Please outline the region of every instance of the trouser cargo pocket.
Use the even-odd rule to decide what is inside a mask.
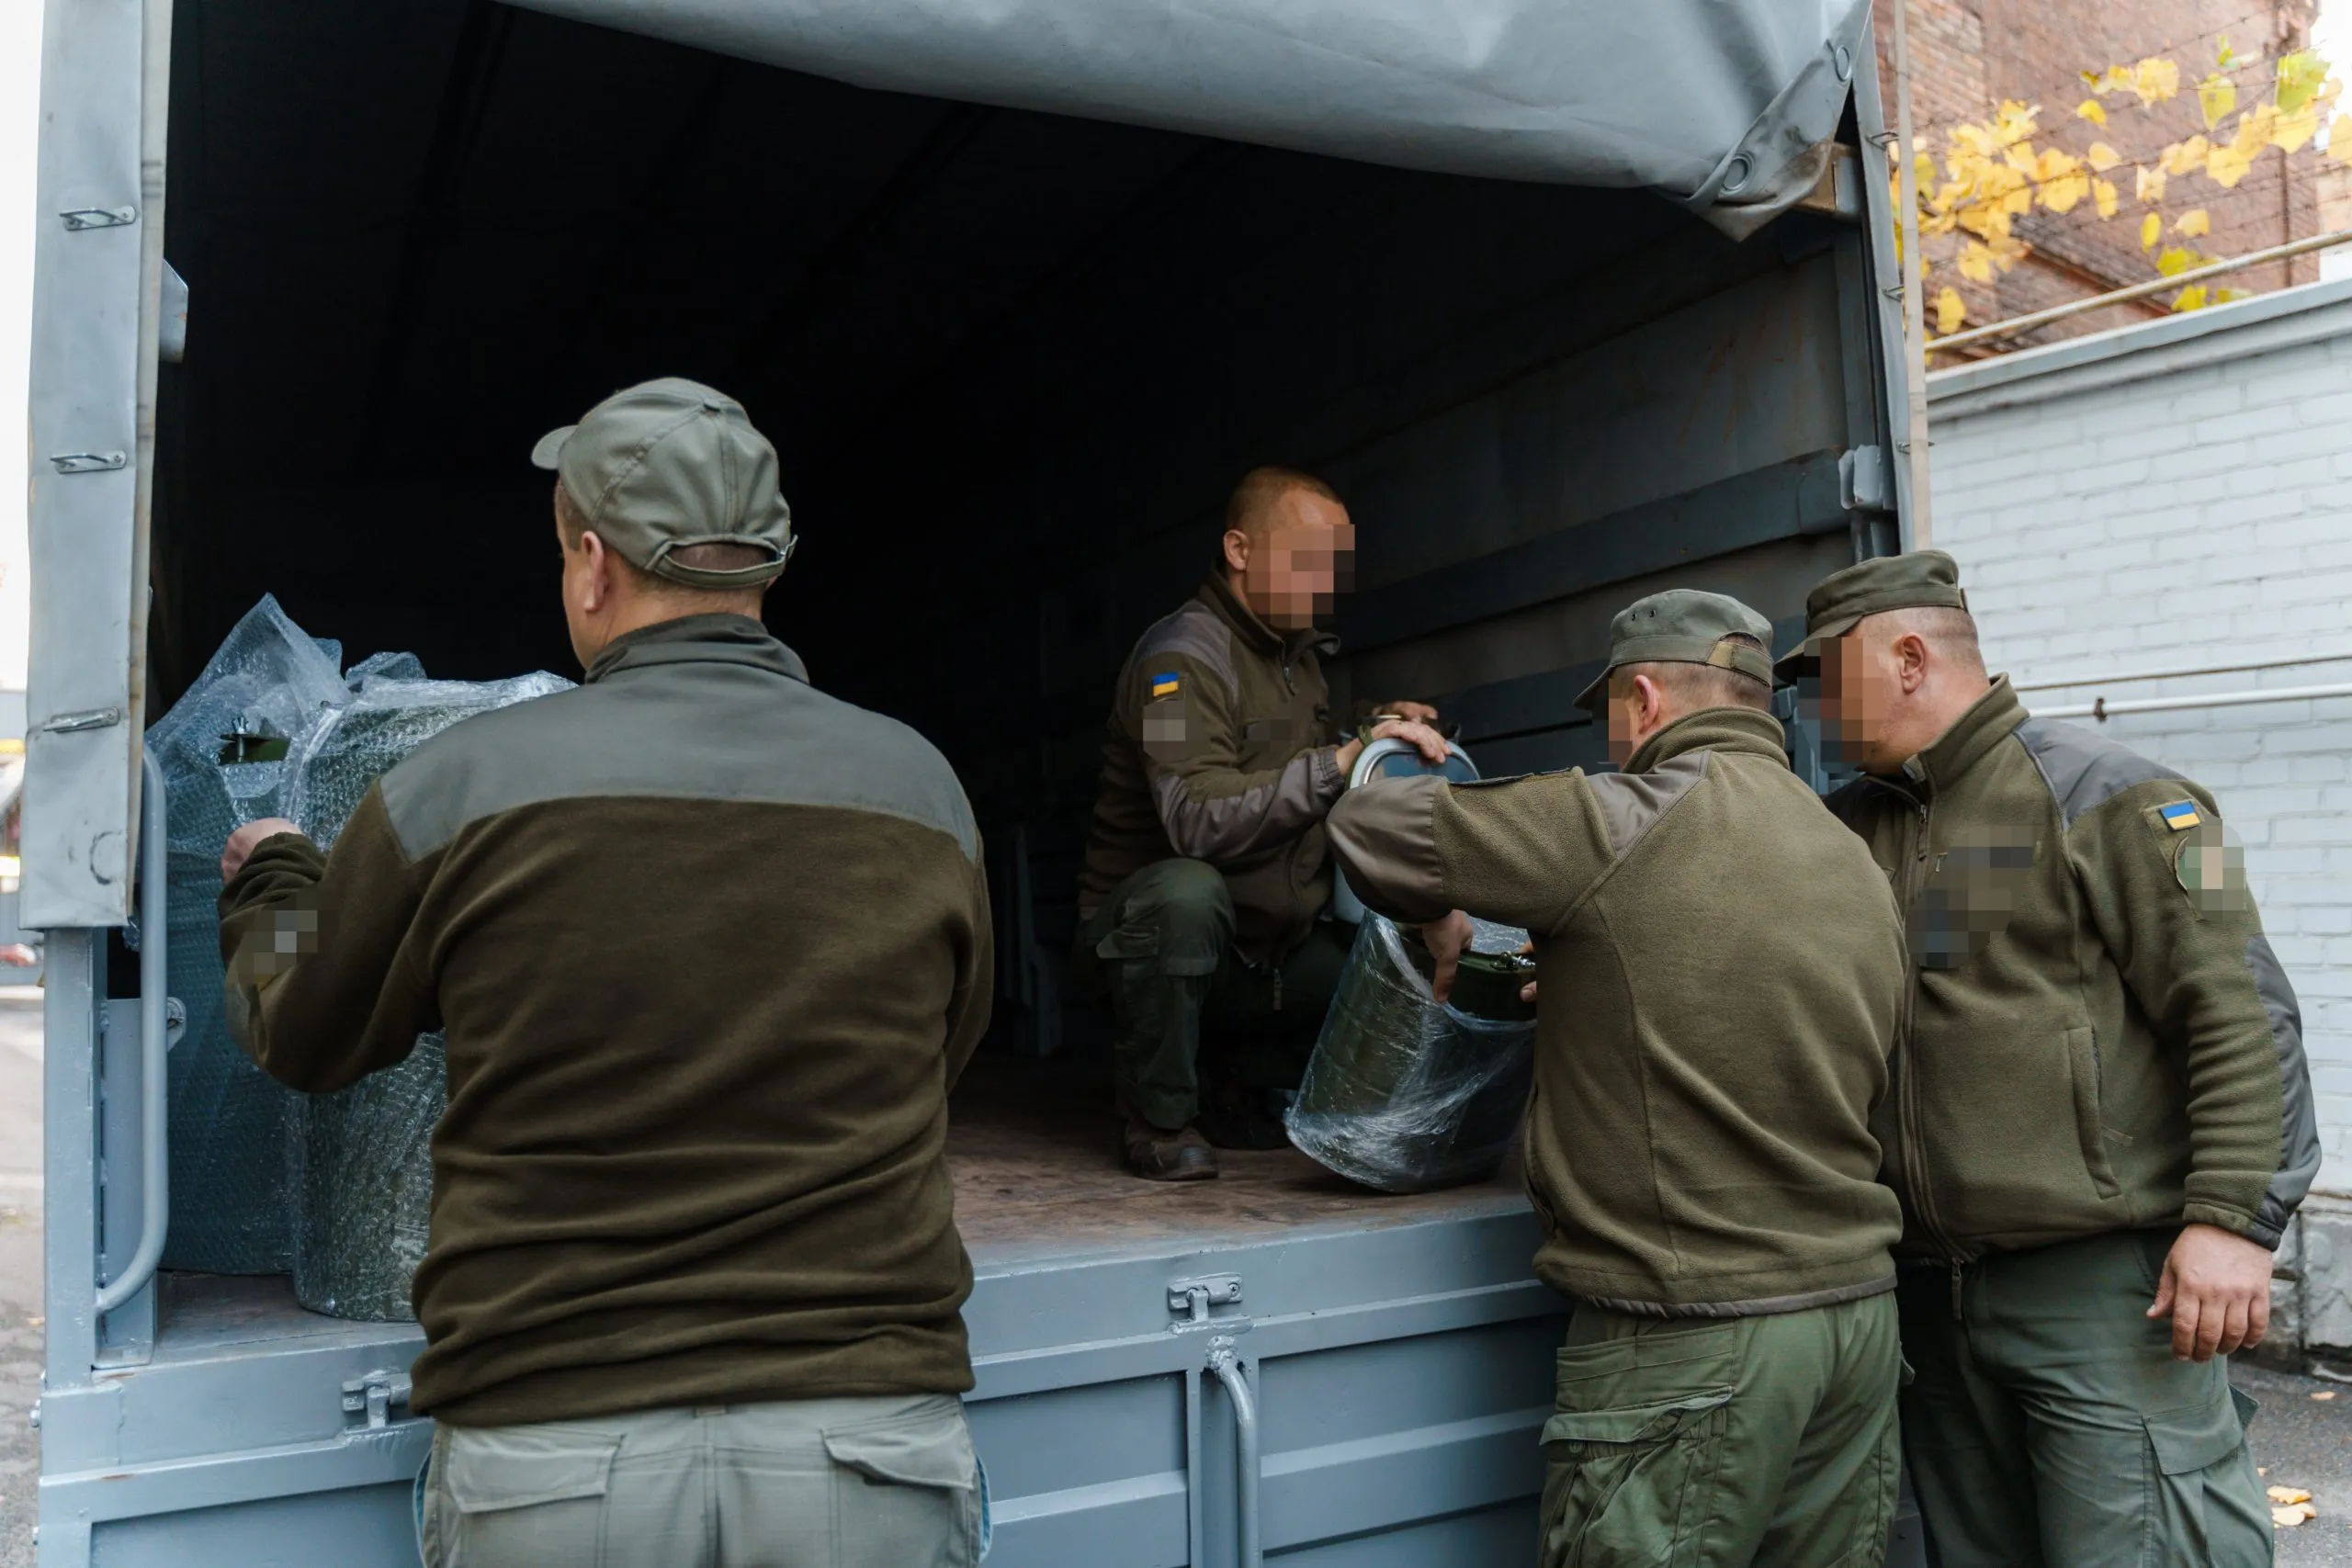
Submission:
[[[525,1564],[560,1563],[566,1568],[600,1568],[605,1560],[605,1505],[613,1462],[623,1442],[620,1434],[560,1425],[497,1428],[441,1428],[428,1479],[422,1532],[427,1568],[521,1568]]]
[[[973,1568],[979,1559],[982,1507],[978,1462],[960,1403],[943,1395],[937,1407],[870,1426],[825,1430],[822,1444],[834,1467],[834,1520],[841,1568]]]
[[[1542,1506],[1542,1568],[1616,1568],[1632,1564],[1668,1566],[1692,1561],[1713,1478],[1722,1450],[1733,1389],[1725,1386],[1610,1407],[1557,1411],[1543,1428],[1548,1461]]]
[[[2153,1413],[2143,1418],[2148,1448],[2150,1504],[2144,1517],[2152,1546],[2141,1555],[2143,1563],[2202,1568],[2259,1568],[2271,1561],[2268,1524],[2245,1443],[2244,1418],[2235,1390],[2188,1408]]]

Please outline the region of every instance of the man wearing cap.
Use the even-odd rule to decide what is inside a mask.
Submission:
[[[971,1287],[944,1155],[947,1093],[986,1026],[991,936],[978,834],[946,761],[910,729],[820,694],[758,615],[794,544],[774,451],[733,400],[687,380],[628,389],[540,443],[535,460],[553,469],[564,611],[585,684],[452,727],[377,781],[327,855],[282,819],[241,828],[224,854],[221,934],[231,1013],[244,1049],[281,1082],[324,1093],[405,1057],[421,1031],[446,1032],[449,1100],[435,1134],[432,1230],[413,1297],[427,1346],[413,1366],[412,1408],[439,1422],[420,1498],[424,1558],[433,1568],[822,1562],[873,1568],[976,1562],[984,1504],[958,1393],[973,1385],[960,1307]]]
[[[1213,1146],[1282,1147],[1281,1094],[1296,1087],[1346,958],[1347,942],[1324,914],[1332,890],[1322,823],[1368,739],[1407,739],[1433,762],[1447,755],[1426,704],[1393,704],[1358,737],[1338,739],[1319,660],[1337,642],[1315,626],[1348,572],[1354,528],[1333,490],[1298,469],[1262,467],[1245,475],[1227,503],[1217,569],[1185,604],[1145,631],[1120,673],[1105,734],[1102,779],[1080,875],[1074,973],[1081,985],[1107,995],[1116,1025],[1114,1062],[1125,1154],[1136,1175],[1166,1181],[1215,1178],[1218,1168]],[[1214,1036],[1213,1061],[1203,1062],[1203,1034]]]
[[[1473,915],[1528,929],[1541,976],[1535,1075],[1527,1131],[1527,1183],[1543,1235],[1535,1271],[1577,1303],[1559,1365],[1541,1519],[1543,1566],[1880,1564],[1896,1498],[1894,1242],[1901,1224],[1868,1118],[1885,1084],[1905,969],[1898,916],[1883,875],[1790,768],[1770,705],[1770,623],[1724,595],[1679,589],[1642,599],[1613,619],[1608,668],[1580,701],[1604,716],[1616,773],[1565,773],[1456,785],[1429,776],[1369,784],[1339,802],[1329,824],[1335,857],[1368,907],[1426,929],[1443,989]]]
[[[1805,640],[1780,664],[1788,677],[1818,676],[1826,750],[1864,771],[1829,803],[1876,857],[1905,913],[1909,954],[1907,1029],[1877,1126],[1905,1215],[1899,1300],[1905,1348],[1918,1375],[1903,1397],[1905,1449],[1933,1559],[1945,1566],[2269,1563],[2271,1525],[2225,1371],[2228,1352],[2260,1341],[2267,1324],[2272,1253],[2321,1160],[2295,998],[2269,945],[2211,795],[2179,774],[2089,730],[2029,716],[2006,678],[1988,679],[1952,558],[1927,551],[1866,561],[1828,577],[1809,595]]]

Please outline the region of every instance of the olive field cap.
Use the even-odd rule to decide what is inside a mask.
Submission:
[[[1866,616],[1892,610],[1919,607],[1967,609],[1966,596],[1958,584],[1958,566],[1951,556],[1935,549],[1871,558],[1830,574],[1813,588],[1807,596],[1805,634],[1800,644],[1778,660],[1775,671],[1787,682],[1815,672],[1821,644],[1843,636]]]
[[[752,425],[741,404],[695,381],[667,377],[623,389],[593,407],[577,424],[558,428],[540,439],[531,456],[536,467],[555,472],[587,527],[633,565],[657,576],[700,589],[761,587],[781,575],[795,546],[788,505],[780,493],[776,451]],[[771,558],[728,570],[692,566],[670,558],[673,550],[707,543],[752,547]]]
[[[1770,623],[1748,606],[1726,595],[1689,589],[1675,589],[1646,596],[1620,612],[1611,622],[1608,667],[1581,693],[1577,703],[1589,712],[1599,714],[1611,671],[1628,663],[1688,662],[1734,670],[1772,685],[1769,649],[1771,634]],[[1755,639],[1755,649],[1725,639],[1740,635]]]

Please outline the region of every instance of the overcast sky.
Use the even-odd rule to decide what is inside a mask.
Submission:
[[[29,598],[26,557],[26,362],[29,325],[31,251],[36,204],[34,177],[42,0],[0,0],[0,689],[22,687],[25,682]],[[2352,0],[2325,0],[2315,39],[2326,59],[2345,62],[2344,20],[2352,16]]]

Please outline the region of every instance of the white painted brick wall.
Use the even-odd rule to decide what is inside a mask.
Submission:
[[[1933,542],[1959,558],[1992,668],[2009,671],[2021,685],[2147,671],[2352,652],[2352,319],[2339,333],[2094,385],[2018,406],[1951,413],[1951,375],[1931,394]],[[2334,699],[2118,716],[2097,728],[2209,786],[2241,840],[2267,927],[2301,998],[2326,1156],[2320,1185],[2352,1194],[2352,700]],[[2282,670],[2028,693],[2029,705],[2352,682],[2352,657]]]

